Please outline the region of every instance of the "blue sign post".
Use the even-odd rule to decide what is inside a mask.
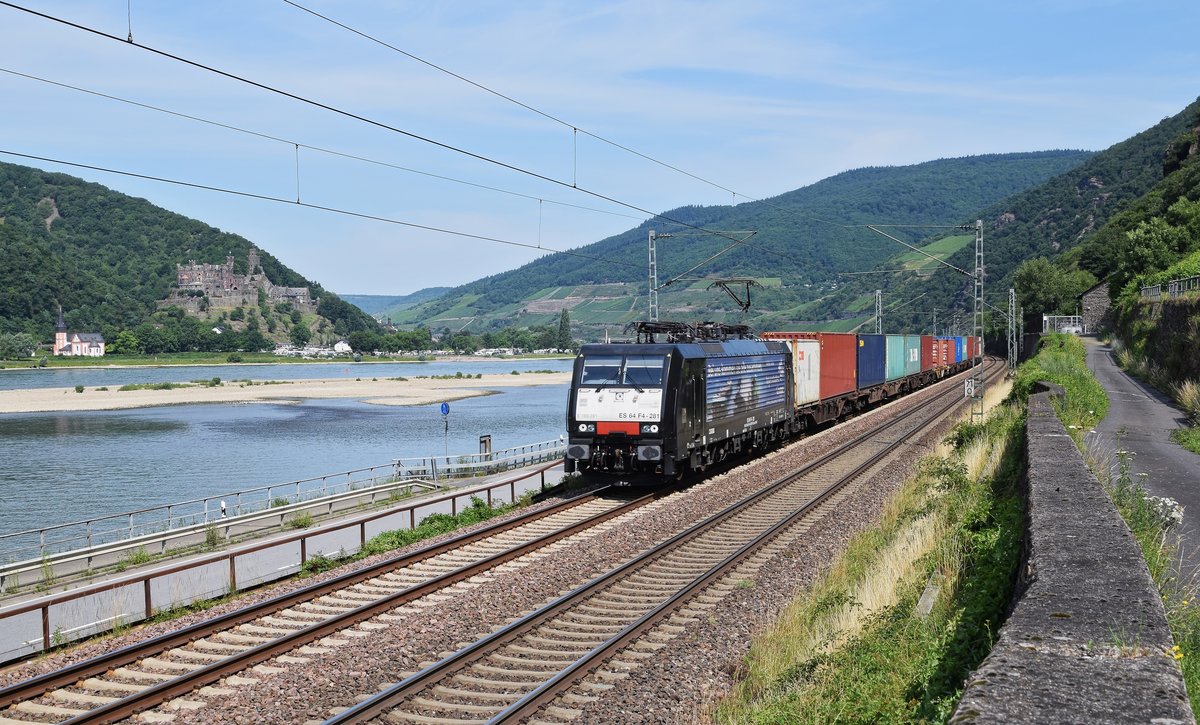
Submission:
[[[447,402],[443,402],[440,407],[440,411],[444,419],[444,433],[445,437],[444,452],[447,457],[448,455],[448,416],[451,408]]]

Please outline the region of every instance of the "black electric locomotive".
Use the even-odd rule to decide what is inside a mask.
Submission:
[[[630,483],[676,478],[691,470],[701,470],[747,448],[764,448],[791,434],[794,405],[794,390],[789,352],[786,343],[739,338],[720,326],[698,335],[692,327],[682,341],[676,329],[668,342],[585,344],[576,358],[567,408],[568,443],[565,461],[566,471],[613,476],[617,481]]]

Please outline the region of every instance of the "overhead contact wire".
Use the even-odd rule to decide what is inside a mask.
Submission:
[[[642,266],[567,250],[557,250],[538,245],[426,225],[370,214],[251,192],[128,171],[0,149],[0,154],[57,164],[207,191],[295,206],[357,218],[387,223],[431,232],[496,243],[543,252],[549,252],[642,270]]]
[[[282,0],[287,4],[370,41],[500,98],[570,129],[575,137],[580,133],[655,164],[731,194],[735,205],[738,195],[752,202],[760,203],[798,218],[822,223],[842,228],[852,228],[853,225],[846,225],[807,215],[799,214],[793,211],[736,191],[720,184],[663,161],[613,140],[579,127],[567,121],[416,55],[360,30],[299,4],[293,0]],[[760,245],[752,245],[770,252]]]
[[[1,5],[104,38],[133,46],[160,56],[246,84],[293,100],[389,131],[456,153],[518,173],[566,188],[572,188],[594,197],[668,222],[716,236],[721,236],[734,241],[738,240],[668,216],[654,212],[583,187],[575,186],[558,179],[409,131],[287,91],[146,45],[125,40],[106,32],[15,4],[4,0],[0,0]]]
[[[264,139],[311,150],[329,155],[383,167],[512,196],[602,214],[640,220],[640,216],[542,198],[532,195],[411,168],[393,163],[283,138],[269,134],[185,113],[34,75],[0,67],[1,72],[121,103]]]

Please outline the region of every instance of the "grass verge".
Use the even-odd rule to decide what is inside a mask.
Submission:
[[[885,510],[880,524],[855,536],[842,556],[809,592],[792,602],[772,629],[755,639],[742,667],[744,679],[711,714],[716,723],[885,722],[946,722],[958,700],[964,678],[989,652],[1009,599],[1020,554],[1023,521],[1022,504],[1017,487],[1022,465],[1024,407],[1012,404],[992,408],[984,423],[959,423],[939,453],[921,462],[918,475],[904,485]]]
[[[491,507],[481,498],[472,495],[470,505],[460,511],[457,515],[433,514],[422,519],[415,528],[387,531],[369,539],[359,551],[352,555],[341,557],[328,556],[318,553],[307,560],[301,572],[301,576],[311,575],[377,554],[388,552],[486,520],[515,509],[529,505],[530,493],[513,503]]]

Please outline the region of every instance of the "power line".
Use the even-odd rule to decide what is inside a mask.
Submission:
[[[730,236],[710,231],[698,226],[657,213],[580,186],[567,182],[443,142],[364,116],[229,72],[146,45],[121,38],[97,29],[17,5],[6,0],[0,0],[0,5],[17,10],[129,46],[133,46],[154,54],[252,86],[290,99],[423,142],[456,153],[547,182],[576,190],[602,200],[640,212],[681,226],[738,241]]]
[[[736,196],[750,198],[731,189],[592,132],[485,85],[393,45],[381,39],[304,6],[292,0],[283,0],[287,4],[370,41],[500,98],[572,130],[576,133],[582,133],[596,140],[632,154],[651,162]]]
[[[740,192],[656,158],[613,140],[590,131],[506,94],[391,44],[370,34],[306,7],[293,0],[282,0],[287,4],[345,30],[493,95],[570,129],[574,135],[581,133],[596,140],[720,190],[730,193],[734,198],[734,204],[739,196],[751,202],[760,203],[798,218],[850,229],[852,225],[845,225],[808,215],[799,214],[791,210]],[[760,245],[748,245],[770,252]]]
[[[847,229],[866,226],[893,228],[962,228],[958,225],[847,225],[808,215],[799,214],[794,211],[742,193],[658,159],[576,125],[488,86],[389,43],[373,35],[304,6],[293,0],[282,0],[287,4],[349,32],[500,98],[572,130],[573,134],[582,133],[592,138],[733,195],[735,203],[738,195],[753,202],[762,204],[800,219],[815,221]],[[764,251],[776,253],[759,245],[748,245]],[[720,254],[747,241],[743,240],[725,249]]]
[[[576,257],[641,270],[640,265],[567,250],[559,250],[543,246],[409,222],[392,218],[262,194],[133,172],[0,149],[0,154],[124,176],[167,184],[294,206],[363,219],[382,222],[437,233]]]
[[[490,191],[575,209],[639,220],[643,217],[558,201],[415,169],[393,163],[287,139],[261,132],[181,112],[38,76],[0,67],[1,72],[157,112],[269,140],[334,156]]]

